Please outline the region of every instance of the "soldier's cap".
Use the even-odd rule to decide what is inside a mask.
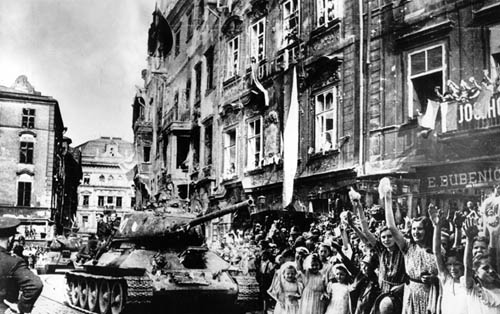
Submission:
[[[18,219],[10,217],[0,217],[0,237],[7,237],[15,235],[17,232],[17,227],[22,223]]]

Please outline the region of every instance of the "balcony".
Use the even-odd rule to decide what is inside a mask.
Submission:
[[[140,162],[142,163],[138,163],[137,168],[138,174],[141,175],[146,175],[150,174],[152,170],[152,166],[150,162]]]
[[[165,119],[164,130],[168,133],[172,132],[173,133],[189,133],[191,128],[191,118],[189,109],[185,110],[181,110],[177,107],[172,107],[167,113]]]

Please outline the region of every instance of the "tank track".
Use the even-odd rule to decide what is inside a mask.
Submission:
[[[152,280],[146,276],[112,276],[75,272],[70,272],[66,274],[67,287],[67,293],[68,305],[73,308],[89,314],[106,314],[110,313],[114,314],[121,313],[130,313],[132,308],[135,308],[136,305],[148,304],[151,302],[153,295],[153,287]],[[74,283],[83,282],[87,283],[91,281],[94,281],[99,289],[101,289],[101,284],[105,281],[109,282],[109,287],[113,287],[115,284],[119,284],[122,288],[123,294],[123,305],[119,311],[109,309],[103,313],[99,307],[99,295],[100,290],[97,294],[98,296],[97,305],[94,311],[89,310],[89,300],[82,305],[81,300],[76,302],[72,301],[72,294],[73,294],[70,283]]]

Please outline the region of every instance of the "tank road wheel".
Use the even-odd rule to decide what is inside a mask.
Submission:
[[[110,284],[107,280],[103,280],[100,285],[98,296],[99,313],[102,314],[106,314],[109,312],[111,305],[111,291]]]
[[[125,304],[125,291],[124,286],[119,282],[117,281],[113,283],[111,291],[111,313],[114,314],[119,314],[123,311]]]
[[[77,281],[75,279],[71,279],[68,284],[69,288],[69,300],[72,306],[78,306],[79,298],[79,289]]]
[[[79,303],[80,307],[84,309],[87,308],[88,296],[88,291],[86,283],[86,280],[83,278],[78,281],[78,288],[80,292],[79,297]]]
[[[91,278],[87,278],[86,283],[88,298],[88,309],[93,312],[97,312],[98,300],[98,282],[95,280]]]

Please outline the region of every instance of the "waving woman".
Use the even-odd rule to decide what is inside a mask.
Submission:
[[[403,288],[406,281],[406,275],[404,261],[404,256],[396,244],[393,235],[386,225],[380,230],[378,239],[369,229],[367,219],[365,216],[359,200],[354,200],[353,205],[357,212],[360,220],[361,230],[354,224],[351,218],[348,222],[352,229],[357,233],[359,237],[366,245],[370,245],[376,250],[379,260],[378,278],[379,284],[382,294],[375,304],[378,308],[376,312],[384,313],[383,307],[387,307],[388,301],[391,305],[392,313],[401,313],[401,304],[403,296]]]
[[[411,236],[409,241],[405,239],[401,231],[397,228],[392,207],[392,190],[390,181],[387,177],[380,180],[379,189],[379,194],[385,205],[385,213],[387,225],[393,237],[396,244],[404,255],[406,272],[409,278],[409,280],[404,290],[403,303],[403,314],[417,314],[436,313],[438,295],[437,276],[437,269],[434,256],[432,252],[433,227],[431,221],[426,217],[419,217],[414,219],[411,224]]]

